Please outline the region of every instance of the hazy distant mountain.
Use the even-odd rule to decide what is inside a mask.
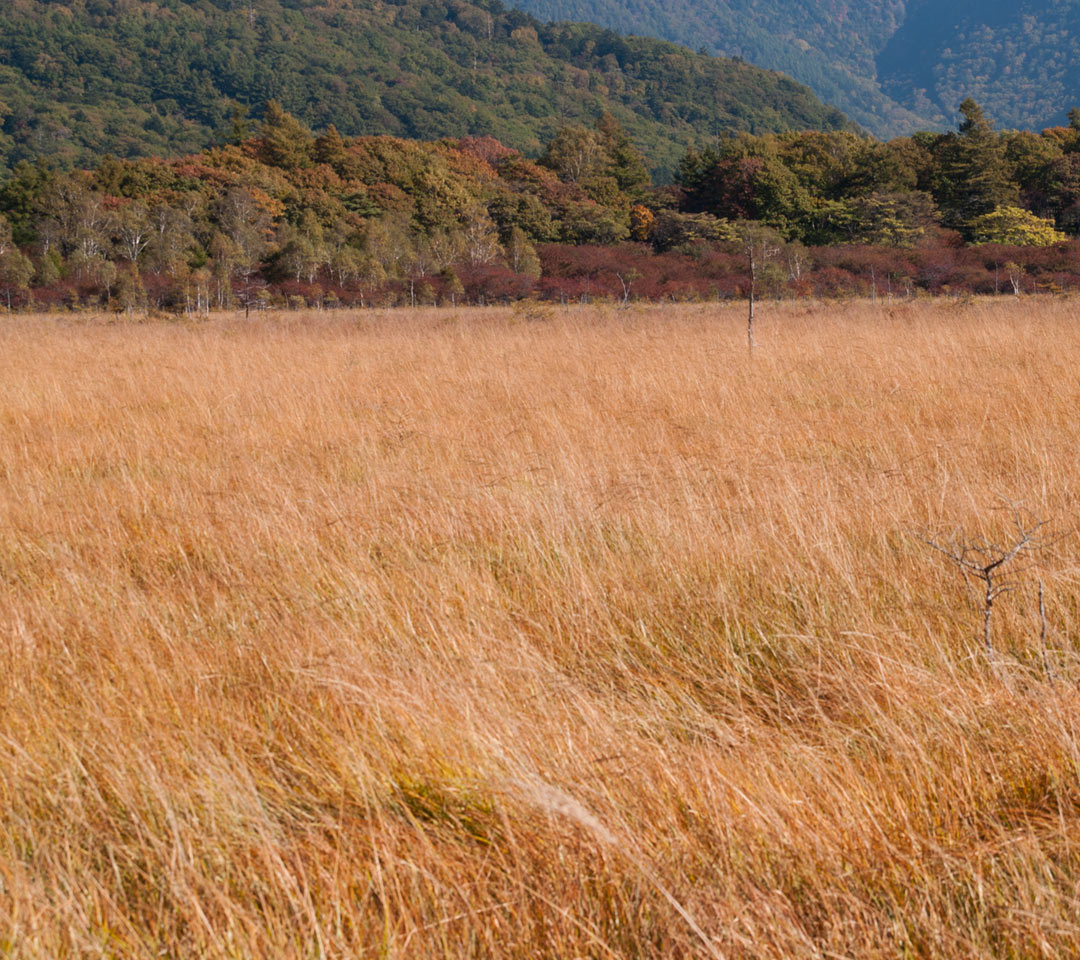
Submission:
[[[1024,0],[1007,4],[999,0],[887,0],[859,3],[845,0],[521,0],[513,1],[538,17],[588,20],[623,31],[665,38],[782,71],[809,85],[817,94],[881,137],[953,124],[958,104],[967,96],[975,97],[998,125],[1037,129],[1063,121],[1068,109],[1080,102],[1080,0]]]
[[[1068,110],[1080,104],[1080,0],[1040,0],[1006,3],[1001,0],[957,0],[943,3],[932,0],[911,0],[901,26],[877,53],[876,63],[882,87],[891,98],[920,113],[942,112],[951,119],[959,101],[970,95],[982,105],[987,115],[1002,127],[1037,129],[1064,122]]]
[[[723,130],[836,129],[850,124],[842,114],[787,77],[743,63],[709,57],[651,38],[625,38],[591,24],[546,24],[491,0],[34,0],[0,3],[0,175],[20,159],[48,156],[63,162],[89,163],[106,152],[123,156],[188,153],[236,134],[246,107],[254,119],[271,98],[317,129],[332,122],[346,135],[387,134],[424,139],[490,134],[526,152],[537,153],[558,127],[574,120],[590,124],[609,111],[644,151],[655,174],[664,179],[690,145],[701,145]]]

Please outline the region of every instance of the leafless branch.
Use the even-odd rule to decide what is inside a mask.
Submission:
[[[1016,532],[1011,542],[996,543],[983,539],[969,539],[956,533],[944,543],[925,534],[916,534],[922,542],[944,556],[960,571],[966,582],[974,580],[980,584],[983,610],[983,644],[988,655],[993,655],[992,632],[992,618],[994,603],[998,598],[1016,587],[1015,574],[1019,571],[1010,567],[1013,578],[1004,580],[1005,568],[1021,554],[1042,549],[1046,544],[1037,534],[1048,522],[1044,520],[1033,521],[1025,520],[1024,513],[1016,502],[1006,501],[1012,512]],[[1043,612],[1043,623],[1045,632],[1045,616],[1040,582],[1040,608]]]

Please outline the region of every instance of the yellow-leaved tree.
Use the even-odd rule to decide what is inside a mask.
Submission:
[[[994,210],[978,217],[972,223],[975,243],[994,243],[1021,246],[1046,246],[1068,240],[1066,235],[1055,228],[1053,220],[1041,218],[1031,212],[1015,206],[997,206]]]

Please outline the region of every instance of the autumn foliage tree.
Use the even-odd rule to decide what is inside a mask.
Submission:
[[[1055,229],[1053,219],[1041,218],[1026,210],[1013,206],[997,206],[993,210],[974,219],[970,227],[975,243],[992,243],[1019,246],[1046,246],[1067,241],[1067,237],[1063,232]]]

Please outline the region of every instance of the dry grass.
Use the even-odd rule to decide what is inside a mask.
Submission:
[[[321,315],[183,325],[7,319],[0,329],[0,955],[14,957],[631,957],[1036,957],[1080,952],[1080,802],[1077,515],[1080,492],[1080,319],[1076,302],[766,307],[751,363],[738,307],[571,311],[530,323],[512,310]],[[1034,558],[1046,587],[1051,678],[1044,673],[1032,568],[996,610],[997,657],[980,653],[978,611],[957,572],[911,531],[1004,535],[1010,520],[1000,498],[1018,499],[1061,538]]]

